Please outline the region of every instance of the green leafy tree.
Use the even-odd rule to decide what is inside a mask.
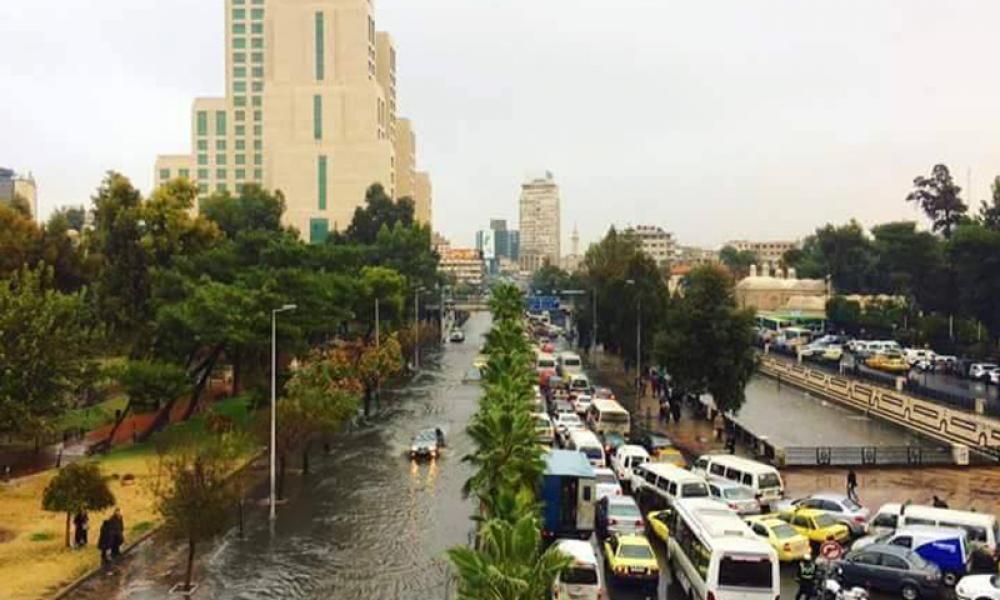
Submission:
[[[115,499],[97,464],[90,462],[76,462],[61,468],[43,491],[42,506],[45,511],[65,513],[65,545],[70,548],[70,527],[72,515],[84,511],[97,511],[107,509],[115,504]]]
[[[661,364],[668,365],[674,383],[680,390],[690,393],[710,392],[718,409],[733,414],[737,413],[745,400],[745,387],[757,367],[753,343],[754,311],[737,309],[731,277],[715,266],[704,266],[691,271],[683,296],[675,300],[667,311],[665,326],[655,340],[655,357]]]
[[[987,228],[996,231],[1000,231],[1000,175],[994,178],[991,188],[992,194],[990,202],[982,201],[979,212],[978,217],[979,222]]]
[[[852,334],[857,334],[860,328],[862,313],[860,304],[856,301],[849,300],[843,296],[838,295],[830,298],[826,304],[826,313],[828,321],[836,327]]]
[[[190,389],[190,380],[185,370],[176,364],[147,360],[131,360],[120,370],[118,378],[127,396],[132,407],[138,409],[153,409],[158,408],[165,402],[174,399]]]
[[[356,208],[351,222],[346,231],[346,241],[357,244],[368,245],[374,244],[380,231],[384,227],[392,230],[398,223],[404,227],[409,228],[414,224],[414,204],[411,198],[404,198],[394,201],[386,192],[381,184],[376,183],[370,186],[366,192],[363,206]]]
[[[568,289],[570,281],[570,276],[568,273],[557,266],[546,264],[533,274],[531,284],[531,288],[534,292],[546,295],[557,293],[562,290]]]
[[[945,264],[944,248],[939,238],[928,232],[918,232],[914,222],[892,222],[873,227],[875,266],[874,289],[888,294],[914,296],[928,307],[939,304],[936,300],[944,284],[942,277]]]
[[[200,206],[200,213],[214,223],[231,239],[236,238],[240,232],[255,231],[263,231],[276,232],[281,230],[281,217],[285,209],[285,201],[281,192],[271,193],[253,184],[246,184],[239,195],[234,197],[226,193],[218,193],[203,200]]]
[[[37,259],[38,249],[41,243],[42,233],[32,219],[8,206],[0,204],[0,278],[8,278],[26,265],[33,264]]]
[[[751,251],[740,251],[730,245],[726,245],[719,252],[719,259],[730,271],[736,279],[742,279],[748,275],[751,267],[759,262],[756,254]]]
[[[52,274],[51,267],[39,270],[23,269],[10,279],[0,281],[0,432],[34,435],[44,430],[53,419],[75,404],[72,394],[89,376],[88,368],[100,346],[103,332],[97,324],[83,293],[64,294],[51,288]]]
[[[157,511],[163,519],[163,533],[174,539],[186,541],[188,548],[183,591],[191,591],[194,560],[198,544],[224,532],[228,528],[234,507],[239,499],[236,487],[230,482],[230,477],[247,451],[246,440],[234,433],[206,439],[181,435],[167,436],[157,444],[158,457],[153,489]]]
[[[1000,304],[997,300],[1000,296],[1000,231],[992,230],[977,224],[965,224],[957,229],[949,242],[948,253],[956,275],[956,290],[961,306],[965,313],[976,318],[984,324],[993,340],[1000,334]]]
[[[804,240],[802,250],[785,252],[783,259],[787,266],[795,268],[799,277],[822,279],[829,276],[836,290],[847,293],[866,291],[870,288],[875,259],[872,243],[859,223],[853,220],[843,226],[835,226],[830,224],[818,229]]]
[[[954,229],[963,219],[968,209],[960,197],[961,188],[955,184],[947,166],[942,164],[937,164],[932,169],[930,177],[919,176],[914,179],[914,190],[907,195],[906,201],[917,203],[931,221],[933,230],[942,233],[945,238],[950,238]]]

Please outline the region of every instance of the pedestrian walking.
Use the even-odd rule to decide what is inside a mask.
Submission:
[[[75,530],[74,543],[75,547],[82,547],[88,544],[89,517],[87,511],[80,511],[73,518]]]
[[[675,423],[679,423],[681,419],[681,414],[682,406],[679,401],[674,401],[669,403],[670,409]]]
[[[100,528],[97,546],[100,552],[102,567],[108,567],[110,560],[109,555],[111,548],[112,527],[110,518],[103,520]]]
[[[795,596],[795,600],[811,600],[815,592],[816,568],[815,563],[810,559],[805,559],[797,562],[796,580],[799,585],[798,590]]]
[[[662,423],[662,421],[669,421],[668,403],[661,401],[659,403],[659,419]]]
[[[848,497],[856,502],[858,501],[857,486],[858,488],[857,473],[851,468],[847,475],[847,493]]]
[[[715,438],[718,442],[722,440],[725,426],[725,420],[723,415],[721,411],[716,411],[715,416],[713,420],[713,424],[715,433]]]
[[[111,525],[110,538],[110,546],[111,558],[116,560],[120,555],[121,547],[124,543],[124,524],[120,509],[116,507],[113,514],[109,520]]]

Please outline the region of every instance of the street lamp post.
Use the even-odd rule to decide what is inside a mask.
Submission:
[[[642,372],[641,367],[641,296],[637,291],[637,318],[636,341],[636,359],[637,387],[641,385]],[[631,279],[626,280],[626,284],[631,286],[636,284],[636,280]]]
[[[375,338],[376,356],[379,356],[380,342],[380,305],[379,298],[375,297]],[[376,393],[377,404],[380,406],[381,378],[378,379]]]
[[[593,313],[592,336],[592,351],[596,353],[597,343],[598,324],[597,313],[598,315],[597,306],[597,290],[596,286],[593,290]]]
[[[287,304],[280,308],[272,310],[272,324],[271,381],[271,408],[270,431],[270,483],[269,506],[269,517],[272,522],[276,519],[276,374],[277,370],[276,345],[276,318],[279,313],[295,310],[297,306],[293,304]]]
[[[414,292],[415,305],[414,336],[414,372],[419,371],[420,366],[419,365],[419,295],[423,288],[424,287],[417,287]]]

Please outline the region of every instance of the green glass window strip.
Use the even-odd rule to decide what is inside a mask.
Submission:
[[[252,0],[252,3],[255,5],[262,5],[264,4],[264,0]]]
[[[245,0],[232,0],[232,4],[235,5],[241,5],[239,6],[245,5]]]
[[[252,91],[256,93],[259,93],[263,91],[264,86],[263,82],[259,81],[253,81],[252,84]]]
[[[261,107],[262,105],[262,97],[258,96],[253,96],[252,99],[252,105],[255,107]]]
[[[253,113],[253,121],[258,122],[262,121],[262,111],[256,110]]]
[[[170,170],[168,169],[160,169],[159,175],[161,180],[168,180],[170,177]]]
[[[236,136],[244,136],[245,134],[245,125],[236,125],[234,129],[234,132]]]
[[[225,165],[227,162],[226,154],[216,154],[216,159],[215,164],[218,165]]]
[[[245,149],[245,140],[239,139],[238,138],[235,142],[235,149],[239,151],[241,151]]]
[[[246,53],[239,52],[233,54],[233,59],[234,63],[241,64],[246,62]]]
[[[251,26],[251,33],[254,34],[262,34],[263,32],[263,23],[252,23]]]
[[[329,223],[327,219],[321,218],[312,218],[310,221],[310,244],[316,244],[325,243],[329,236]]]
[[[251,11],[251,19],[255,21],[261,21],[264,17],[264,8],[252,8]]]
[[[205,111],[197,111],[197,133],[202,136],[207,135],[208,129],[208,113]]]
[[[254,169],[254,179],[258,181],[262,180],[263,178],[263,173],[262,169]]]
[[[227,192],[227,188],[226,184],[222,183],[218,183],[216,187],[216,191],[219,193],[225,193]]]
[[[262,149],[262,141],[258,139],[254,140],[254,144],[253,145],[255,150],[259,150],[258,151]]]
[[[242,122],[246,120],[246,115],[245,111],[241,110],[237,110],[236,112],[235,110],[235,120],[239,122]]]
[[[238,195],[242,194],[244,190],[245,187],[243,183],[237,183],[235,187],[236,193]]]
[[[251,55],[251,62],[255,64],[259,64],[263,62],[263,52],[253,52]]]
[[[262,78],[264,75],[264,70],[262,66],[256,66],[252,67],[252,76],[256,78]]]
[[[208,192],[208,184],[204,183],[200,183],[198,186],[199,193],[202,194],[207,194]]]
[[[233,49],[246,49],[246,39],[241,37],[233,38]]]
[[[255,136],[260,137],[262,134],[262,126],[260,125],[254,125],[253,127],[253,131]]]
[[[246,93],[246,81],[235,81],[233,85],[233,89],[235,93]]]
[[[207,169],[198,169],[197,173],[198,175],[198,179],[201,180],[205,180],[209,178],[209,170]]]
[[[321,140],[323,132],[322,111],[322,96],[319,94],[315,94],[313,100],[313,114],[314,136],[314,140]]]
[[[323,80],[325,76],[325,29],[324,14],[321,12],[315,12],[315,75],[317,80]]]
[[[246,163],[246,158],[245,154],[236,154],[235,157],[235,164],[238,165],[245,165]]]
[[[190,170],[185,168],[181,168],[183,169],[179,169],[179,177],[187,179],[190,179]]]
[[[246,77],[247,73],[246,67],[238,66],[234,68],[234,78],[242,78]]]
[[[197,146],[198,150],[203,151],[207,150],[208,146],[207,140],[201,139],[197,141]]]
[[[260,166],[258,165],[262,165],[262,155],[260,154],[255,154],[254,157],[254,164]]]
[[[318,157],[318,206],[320,210],[326,210],[327,206],[327,157],[322,155]]]
[[[232,9],[232,17],[234,21],[244,20],[246,17],[246,9]]]
[[[216,178],[219,179],[226,179],[227,175],[227,170],[225,169],[217,169],[216,174]]]
[[[216,111],[215,115],[216,127],[216,136],[225,136],[227,131],[227,126],[226,111]]]
[[[198,157],[197,161],[199,165],[207,165],[208,163],[208,156],[205,154],[199,154]]]
[[[235,96],[234,99],[234,104],[235,106],[244,107],[246,106],[246,97],[244,96]]]
[[[243,23],[234,23],[232,30],[234,35],[244,35],[246,32],[246,25]]]
[[[236,169],[235,171],[235,175],[236,179],[241,180],[245,179],[246,177],[246,170],[244,169]]]
[[[217,140],[216,143],[216,150],[224,152],[226,149],[226,140]]]
[[[263,49],[264,45],[264,41],[263,38],[255,37],[257,38],[252,38],[251,43],[251,47],[254,49]]]

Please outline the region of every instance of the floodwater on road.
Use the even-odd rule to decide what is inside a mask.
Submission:
[[[460,458],[472,449],[464,428],[477,407],[481,389],[478,383],[462,383],[491,321],[488,313],[474,313],[466,325],[467,343],[450,345],[424,358],[420,375],[398,392],[384,394],[382,409],[369,426],[341,435],[333,442],[330,454],[312,460],[310,476],[290,475],[287,486],[289,503],[281,507],[272,533],[264,508],[253,508],[243,541],[233,529],[219,541],[201,548],[195,578],[200,585],[195,596],[204,598],[249,600],[261,598],[444,599],[449,591],[446,549],[469,542],[473,505],[462,498],[461,487],[472,471]],[[183,579],[183,547],[154,539],[137,549],[137,554],[119,567],[118,575],[93,579],[72,597],[148,599],[164,597],[171,586]],[[412,462],[407,455],[413,434],[420,429],[439,426],[446,432],[448,445],[436,462]]]

